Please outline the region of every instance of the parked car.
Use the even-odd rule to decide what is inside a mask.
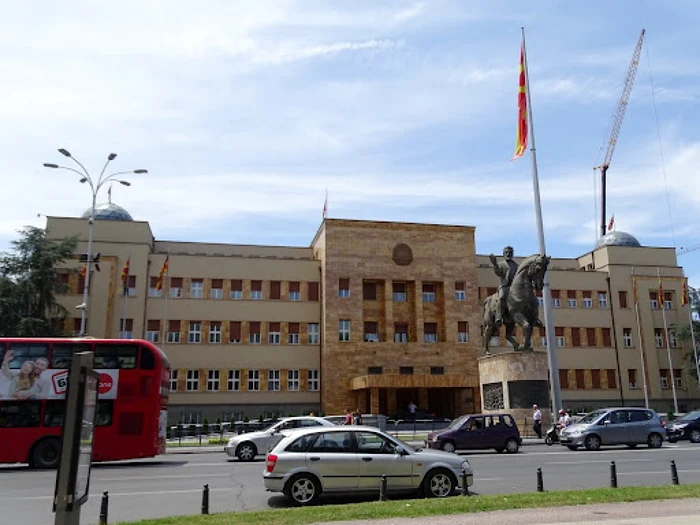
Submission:
[[[434,432],[429,433],[425,443],[427,447],[452,452],[457,450],[494,449],[501,454],[504,450],[510,453],[517,453],[522,442],[518,428],[512,416],[505,414],[474,414],[461,416],[452,421],[447,428]]]
[[[229,456],[238,458],[241,461],[252,461],[257,455],[264,454],[280,440],[291,432],[299,428],[326,426],[337,426],[331,422],[323,418],[310,416],[301,416],[295,417],[285,418],[264,430],[242,434],[230,438],[224,449]]]
[[[342,426],[309,428],[297,431],[281,440],[267,456],[266,467],[263,476],[266,489],[272,492],[281,492],[298,505],[310,505],[323,493],[334,494],[379,493],[382,475],[387,475],[387,492],[392,493],[421,491],[426,497],[443,498],[452,495],[461,484],[461,473],[464,468],[468,486],[473,485],[473,472],[468,461],[456,454],[413,447],[373,427],[348,425]]]
[[[625,407],[623,408],[609,408],[596,410],[586,415],[577,422],[563,429],[560,434],[560,443],[573,451],[582,446],[589,450],[597,450],[603,445],[617,445],[624,444],[631,448],[645,443],[651,448],[660,448],[666,438],[666,432],[657,414],[651,409]]]
[[[680,440],[689,440],[693,443],[700,443],[700,410],[688,413],[679,419],[665,424],[665,427],[669,442],[674,443]]]

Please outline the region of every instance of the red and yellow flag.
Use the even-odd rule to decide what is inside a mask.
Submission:
[[[168,269],[169,258],[169,254],[165,260],[161,269],[159,275],[156,285],[156,290],[161,290],[163,287],[163,283],[164,277],[167,273]]]
[[[125,263],[124,267],[123,268],[121,278],[124,286],[127,286],[127,282],[129,274],[130,268],[130,256]]]
[[[658,294],[658,308],[660,309],[664,309],[664,293],[662,285],[661,277],[659,277]]]
[[[80,270],[80,275],[83,277],[85,277],[87,273],[87,265],[83,265]]]
[[[607,231],[609,232],[613,229],[615,220],[614,218],[614,214],[613,214],[610,219],[610,220],[608,224]]]
[[[518,113],[515,152],[512,160],[523,156],[527,146],[528,138],[527,98],[526,87],[526,76],[525,57],[524,40],[521,49],[518,95]]]
[[[684,280],[682,284],[681,301],[681,306],[685,306],[688,302],[688,285],[687,278]]]

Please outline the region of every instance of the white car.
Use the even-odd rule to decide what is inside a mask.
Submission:
[[[258,455],[264,454],[276,444],[284,437],[294,430],[301,428],[324,426],[337,426],[322,417],[306,416],[295,417],[285,418],[266,429],[262,430],[238,435],[229,439],[227,444],[224,449],[229,456],[238,458],[241,461],[251,461]]]
[[[299,430],[284,438],[268,453],[263,478],[266,489],[271,492],[281,492],[298,505],[310,505],[323,493],[345,494],[366,493],[379,493],[382,476],[386,475],[388,493],[420,491],[424,496],[442,498],[452,495],[460,485],[463,471],[466,477],[467,486],[473,485],[473,471],[467,459],[450,452],[413,447],[373,427],[349,426],[320,427]]]

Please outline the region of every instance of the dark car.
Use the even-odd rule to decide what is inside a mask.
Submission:
[[[458,450],[494,449],[501,454],[504,450],[510,453],[517,453],[522,442],[517,425],[510,414],[474,414],[461,416],[452,421],[448,427],[436,432],[429,433],[425,443],[427,447],[440,449],[450,452]]]
[[[665,424],[665,426],[669,442],[675,443],[679,440],[689,440],[693,443],[700,443],[700,409],[689,413],[677,420]]]

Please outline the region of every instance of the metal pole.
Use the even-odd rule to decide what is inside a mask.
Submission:
[[[469,496],[469,490],[466,471],[465,469],[462,469],[461,473],[462,491],[462,495],[467,496]]]
[[[664,333],[666,341],[667,353],[669,364],[674,405],[674,408],[676,415],[679,411],[675,380],[670,344],[670,340],[668,330],[664,297],[658,297],[658,303],[662,310],[663,321],[664,325]],[[661,284],[660,268],[657,268],[657,275],[659,279],[659,287],[660,291],[663,291]]]
[[[86,329],[88,305],[89,287],[91,271],[92,244],[93,242],[93,229],[95,217],[96,201],[96,189],[92,189],[92,201],[91,216],[89,219],[89,227],[87,252],[86,271],[83,293],[83,301],[81,315],[81,324],[79,336],[82,337],[86,335]]]
[[[605,236],[606,234],[606,177],[608,166],[603,165],[601,168],[601,222],[600,227],[601,237]]]
[[[557,410],[562,406],[555,341],[549,272],[546,272],[544,278],[543,296],[549,367],[552,409]],[[546,250],[540,196],[533,120],[529,81],[529,72],[527,66],[527,55],[525,47],[525,37],[524,28],[522,28],[522,43],[526,88],[528,123],[531,145],[532,171],[537,228],[540,254],[546,256]]]
[[[617,474],[615,461],[611,461],[610,466],[610,487],[612,488],[616,488],[618,487],[617,478]]]
[[[537,471],[537,492],[543,492],[544,490],[543,479],[542,468],[538,466]]]
[[[128,294],[129,278],[129,271],[127,271],[127,276],[122,276],[124,280],[122,284],[123,284],[124,303],[123,314],[123,331],[126,332],[127,306],[128,297],[129,293]],[[130,270],[130,264],[131,250],[130,248],[127,261],[129,262],[129,266],[128,270]]]
[[[203,488],[202,499],[201,510],[201,514],[206,515],[210,514],[209,513],[209,485],[205,484]]]
[[[675,485],[679,485],[679,481],[677,469],[676,465],[674,460],[671,460],[670,463],[671,467],[672,479],[672,484]]]
[[[386,474],[382,474],[381,478],[380,487],[380,498],[379,496],[380,501],[386,501],[387,499],[387,478]]]
[[[104,491],[102,496],[100,512],[99,519],[99,525],[108,525],[108,491]]]
[[[691,333],[691,338],[693,353],[695,360],[696,368],[696,372],[698,380],[698,384],[700,385],[700,363],[697,350],[695,337],[693,320],[692,315],[692,308],[690,304],[688,304],[690,329]]]
[[[637,292],[636,277],[634,273],[635,270],[633,266],[631,269],[631,275],[633,283],[633,298],[635,306],[635,311],[637,330],[639,343],[641,368],[645,402],[645,407],[649,409],[649,400],[647,380],[645,360],[644,355],[643,340],[641,328],[640,316]]]

